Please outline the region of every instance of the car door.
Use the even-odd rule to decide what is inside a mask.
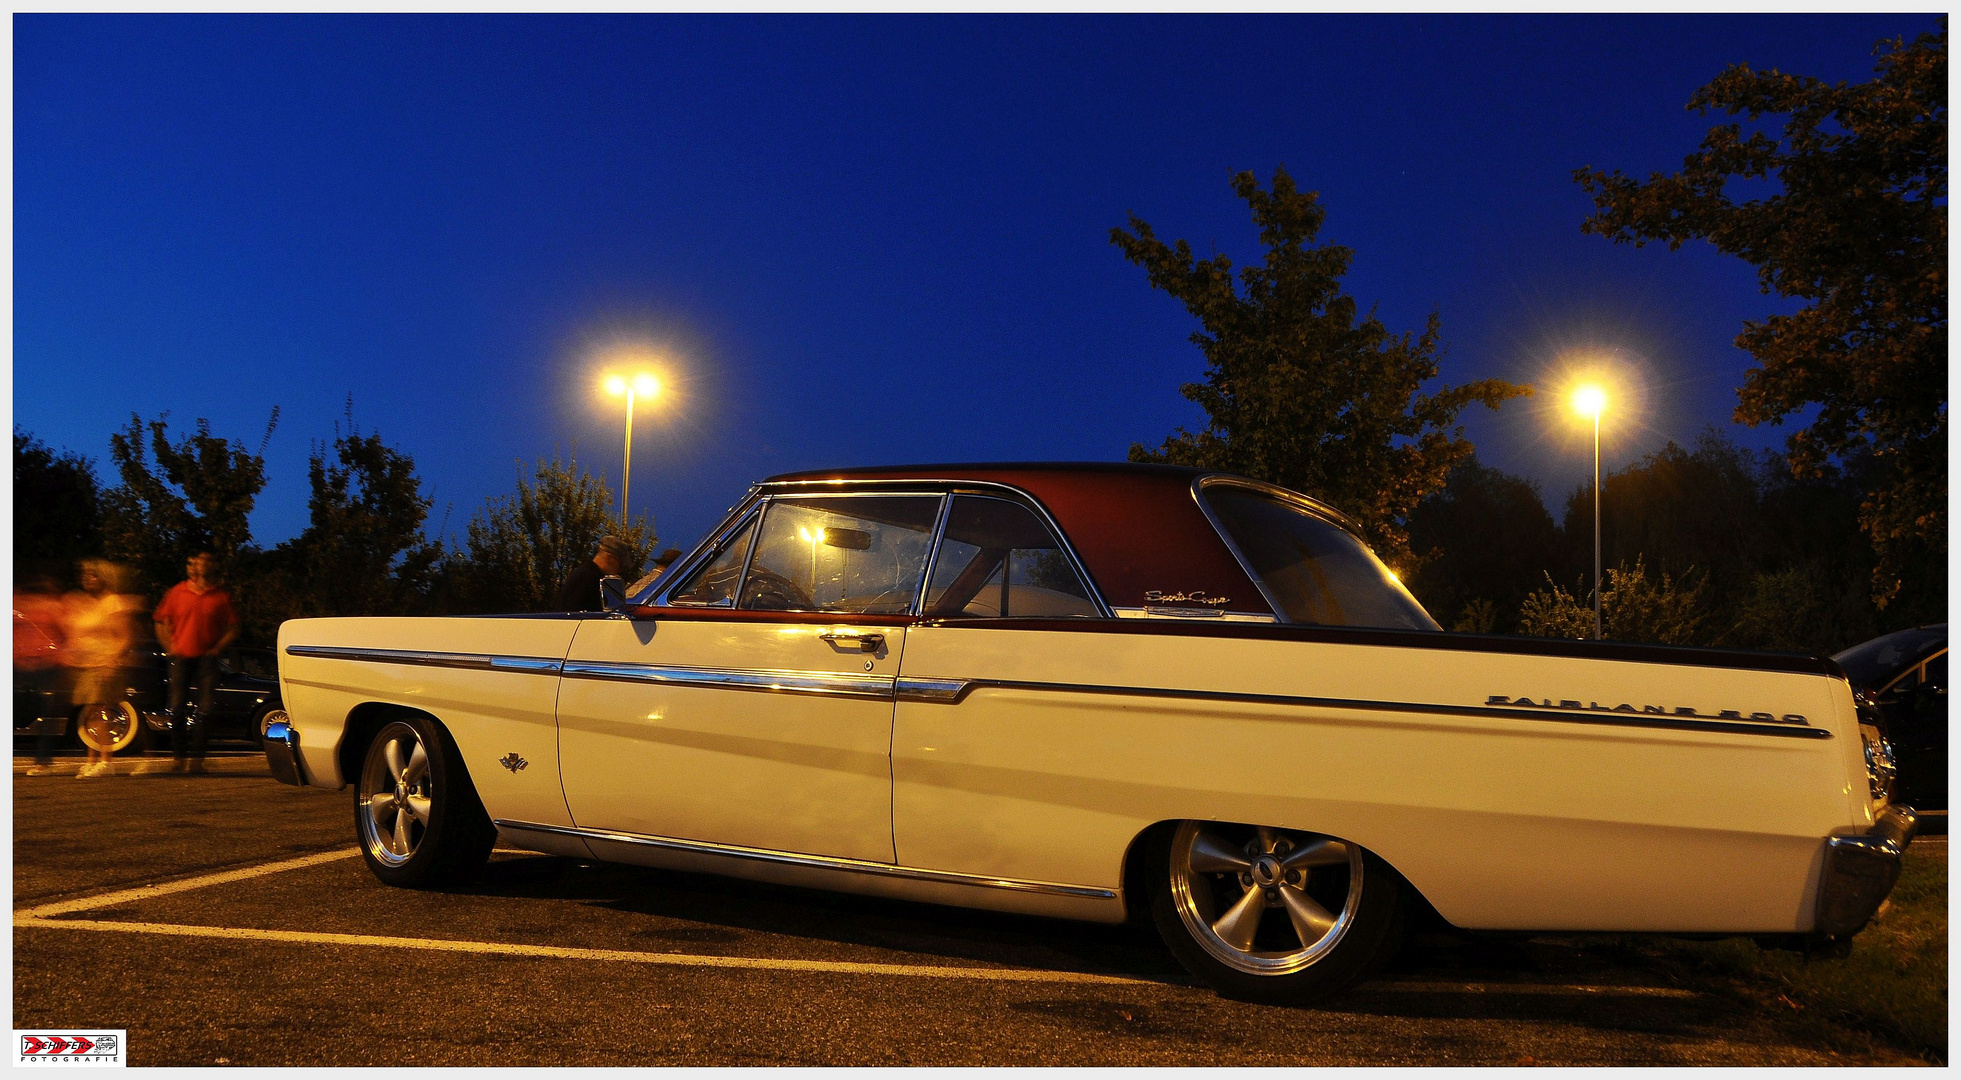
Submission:
[[[642,616],[590,619],[581,625],[565,664],[558,705],[562,774],[568,807],[580,828],[758,849],[892,862],[890,747],[894,684],[943,498],[930,494],[772,496],[724,536],[710,558],[672,588],[664,605],[641,610]]]

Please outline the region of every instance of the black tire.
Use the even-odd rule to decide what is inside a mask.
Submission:
[[[380,881],[396,887],[421,888],[461,883],[472,877],[487,863],[496,835],[452,739],[440,725],[424,716],[406,715],[383,726],[372,738],[356,778],[354,808],[357,835],[365,862]],[[418,770],[416,748],[421,748],[421,764]]]
[[[1149,864],[1153,869],[1152,916],[1169,950],[1188,971],[1226,997],[1265,1004],[1304,1005],[1323,1000],[1359,982],[1391,957],[1401,941],[1402,884],[1396,872],[1374,854],[1338,839],[1294,830],[1259,829],[1214,822],[1188,822],[1158,838]],[[1302,864],[1297,885],[1283,857],[1313,845],[1323,852],[1342,851],[1342,860]],[[1245,948],[1225,939],[1218,927],[1243,905],[1253,929]],[[1318,927],[1317,917],[1328,916],[1330,925],[1311,942],[1303,926]],[[1214,851],[1242,859],[1246,870],[1228,870]],[[1305,897],[1313,914],[1296,921],[1293,907]],[[1205,858],[1192,854],[1199,837],[1206,839]],[[1194,869],[1194,862],[1217,871]]]

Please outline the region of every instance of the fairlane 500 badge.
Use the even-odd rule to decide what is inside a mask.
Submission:
[[[1605,704],[1567,699],[1535,699],[1527,697],[1513,698],[1507,695],[1491,695],[1487,699],[1486,705],[1504,705],[1563,710],[1578,710],[1672,716],[1698,719],[1799,724],[1808,724],[1806,717],[1800,714],[1785,714],[1780,717],[1768,712],[1744,712],[1740,710],[1721,710],[1714,714],[1704,714],[1694,707],[1664,707],[1656,705]]]
[[[1230,598],[1222,596],[1207,596],[1200,592],[1188,592],[1166,593],[1159,590],[1148,590],[1144,595],[1147,602],[1153,604],[1193,603],[1204,605],[1224,605],[1230,602]]]

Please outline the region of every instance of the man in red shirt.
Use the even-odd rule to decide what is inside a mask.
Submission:
[[[208,552],[197,552],[186,563],[187,580],[170,589],[154,612],[157,639],[167,654],[169,672],[168,709],[172,719],[172,742],[176,771],[188,771],[202,773],[207,731],[205,718],[210,711],[219,655],[232,643],[239,629],[229,593],[212,580],[213,556]],[[191,681],[197,685],[198,716],[194,721],[181,715]]]

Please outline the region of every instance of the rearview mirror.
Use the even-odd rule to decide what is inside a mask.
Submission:
[[[620,610],[626,606],[627,592],[627,583],[619,576],[609,575],[601,578],[600,589],[603,610],[609,611]]]
[[[873,536],[868,531],[827,527],[822,530],[822,541],[827,546],[860,551],[869,550],[873,544]]]

